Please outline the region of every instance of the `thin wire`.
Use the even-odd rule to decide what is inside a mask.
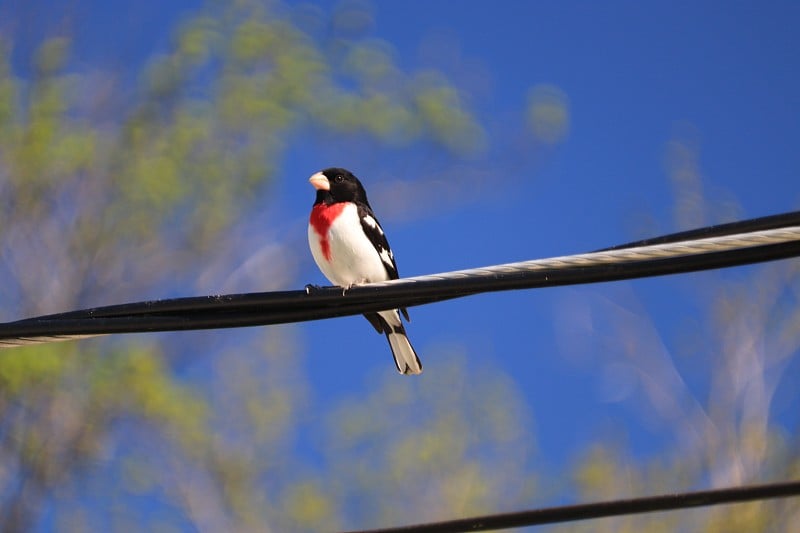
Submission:
[[[485,292],[608,281],[688,272],[741,265],[800,256],[800,211],[674,234],[589,253],[457,271],[353,287],[344,294],[341,288],[332,287],[290,291],[197,297],[132,303],[76,311],[0,324],[0,348],[88,337],[112,333],[241,327],[328,318],[399,307],[408,307]],[[548,508],[369,531],[375,533],[482,531],[623,515],[800,495],[800,480],[779,483]]]
[[[421,524],[377,529],[352,531],[349,533],[452,533],[468,531],[485,531],[610,517],[743,502],[755,500],[790,497],[800,495],[800,481],[795,480],[783,482],[654,496],[554,507]]]
[[[370,287],[380,287],[406,282],[422,282],[430,280],[436,280],[491,277],[500,274],[511,274],[523,272],[534,272],[549,269],[565,269],[649,260],[653,260],[723,251],[797,241],[800,237],[800,226],[755,232],[681,242],[634,247],[528,261],[415,277],[370,284]]]
[[[773,215],[699,228],[646,239],[599,250],[603,251],[666,243],[737,234],[794,226],[800,226],[800,211]]]
[[[0,348],[106,334],[119,333],[240,327],[304,321],[350,315],[399,307],[409,307],[486,292],[609,281],[670,274],[741,265],[791,257],[800,256],[800,225],[745,233],[643,246],[635,246],[576,255],[534,260],[402,279],[353,287],[344,294],[340,287],[309,288],[305,291],[289,291],[196,297],[131,303],[69,312],[0,324]]]

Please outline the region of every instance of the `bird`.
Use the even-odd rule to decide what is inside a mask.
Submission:
[[[355,285],[397,279],[399,276],[394,256],[384,232],[368,201],[364,187],[354,174],[343,168],[332,167],[313,174],[308,180],[317,192],[309,219],[308,237],[311,253],[317,265],[326,278],[335,285],[341,286],[345,291]],[[385,334],[391,349],[398,372],[405,375],[413,375],[422,373],[422,363],[408,339],[400,314],[410,321],[406,308],[366,313],[365,317],[379,333]]]

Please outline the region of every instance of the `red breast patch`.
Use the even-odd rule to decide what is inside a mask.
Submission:
[[[345,201],[328,205],[321,203],[313,206],[311,213],[309,222],[320,238],[320,246],[323,254],[326,260],[330,261],[331,257],[330,246],[328,239],[328,231],[333,222],[341,213],[346,205]]]

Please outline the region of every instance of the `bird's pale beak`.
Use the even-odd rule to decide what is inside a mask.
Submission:
[[[328,179],[322,172],[318,172],[310,177],[309,181],[315,189],[319,190],[330,191],[330,183]]]

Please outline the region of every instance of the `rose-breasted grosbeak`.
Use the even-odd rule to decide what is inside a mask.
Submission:
[[[308,229],[309,245],[315,261],[322,272],[333,284],[346,288],[359,284],[397,279],[398,273],[394,258],[386,237],[369,204],[363,186],[351,172],[341,168],[329,168],[313,175],[309,180],[316,190],[316,198],[311,212]],[[398,371],[403,374],[418,374],[422,372],[422,364],[408,340],[400,316],[401,311],[407,320],[410,319],[405,308],[364,314],[377,331],[386,335],[391,348]]]

